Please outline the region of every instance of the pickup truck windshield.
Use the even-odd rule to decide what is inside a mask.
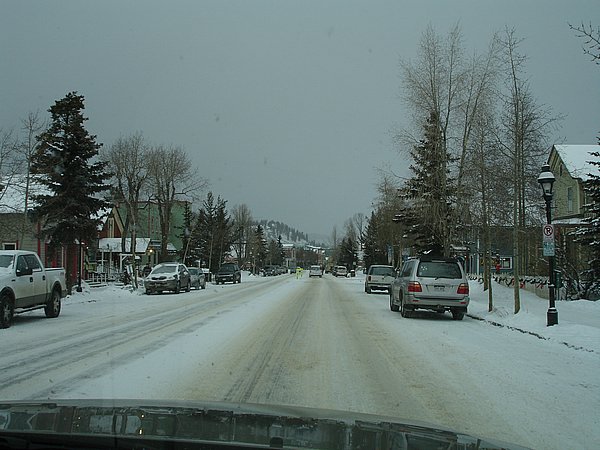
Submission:
[[[0,255],[0,268],[10,268],[13,262],[14,258],[14,256],[12,255]]]

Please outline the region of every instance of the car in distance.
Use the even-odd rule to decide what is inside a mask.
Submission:
[[[370,294],[374,290],[378,290],[389,291],[390,286],[395,277],[394,268],[390,265],[371,265],[367,271],[367,274],[365,280],[365,292]]]
[[[314,276],[317,277],[322,277],[323,273],[320,266],[318,265],[311,265],[309,271],[309,278]]]
[[[347,267],[339,265],[341,266],[335,266],[335,276],[338,277],[347,277],[348,273]]]
[[[226,282],[232,282],[233,284],[241,282],[241,273],[240,269],[238,265],[234,263],[223,263],[215,275],[215,284],[223,284]]]
[[[146,294],[151,294],[155,292],[161,293],[164,291],[172,291],[178,294],[183,287],[188,293],[191,289],[191,282],[190,273],[185,265],[177,262],[168,262],[166,263],[161,263],[155,266],[150,273],[144,280]]]
[[[389,304],[392,311],[400,310],[402,317],[411,317],[413,311],[417,309],[433,310],[442,313],[450,310],[454,320],[462,320],[469,304],[469,285],[462,266],[456,258],[437,258],[428,256],[411,258],[404,263],[400,272],[390,285]]]
[[[206,281],[204,273],[201,268],[193,267],[189,267],[188,270],[190,274],[191,286],[197,290],[206,288]]]

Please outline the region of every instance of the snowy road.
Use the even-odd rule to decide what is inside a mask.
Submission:
[[[600,439],[599,354],[566,346],[468,318],[455,323],[449,314],[419,313],[415,319],[405,319],[389,310],[387,294],[368,295],[363,292],[362,279],[308,278],[297,280],[292,276],[247,279],[240,285],[212,286],[203,291],[173,295],[151,296],[131,294],[111,299],[115,291],[93,292],[73,304],[66,303],[60,319],[43,319],[39,312],[18,317],[12,329],[2,331],[3,350],[0,359],[0,399],[81,398],[127,398],[211,400],[295,405],[375,413],[437,424],[474,434],[497,438],[536,448],[593,448]]]

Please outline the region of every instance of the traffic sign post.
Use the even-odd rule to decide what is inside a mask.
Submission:
[[[543,256],[555,256],[555,252],[554,227],[552,224],[546,224],[542,226],[543,236]]]
[[[552,190],[555,179],[554,175],[550,170],[550,165],[547,163],[542,166],[542,171],[537,180],[541,187],[546,206],[546,215],[547,223],[542,227],[543,235],[543,254],[548,257],[549,273],[549,282],[548,286],[549,292],[549,306],[547,314],[547,326],[552,326],[558,324],[558,313],[555,306],[555,272],[554,268],[555,258],[555,245],[554,228],[552,224]]]

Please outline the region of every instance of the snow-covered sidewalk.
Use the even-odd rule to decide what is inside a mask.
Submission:
[[[558,325],[547,327],[546,322],[546,313],[548,309],[548,300],[543,299],[528,291],[522,289],[520,294],[521,300],[521,311],[517,314],[513,314],[514,308],[514,302],[513,289],[494,282],[492,287],[493,295],[493,311],[488,313],[488,292],[483,290],[483,284],[477,281],[470,281],[470,295],[469,316],[481,319],[494,325],[505,326],[523,332],[535,335],[542,339],[554,340],[575,348],[593,352],[600,353],[600,301],[577,300],[573,301],[556,301],[559,321]]]

